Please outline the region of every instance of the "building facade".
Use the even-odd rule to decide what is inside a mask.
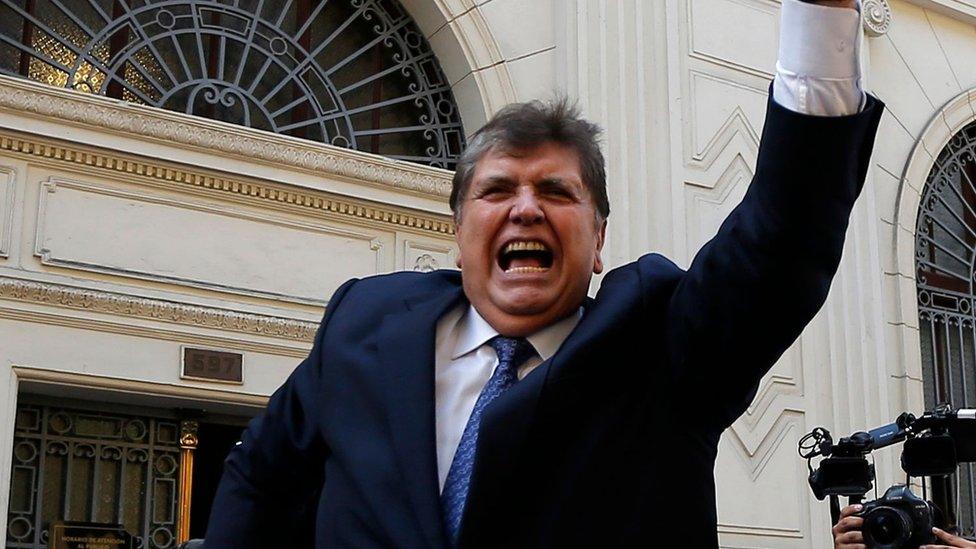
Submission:
[[[203,529],[222,455],[307,351],[330,294],[346,278],[403,269],[427,270],[453,266],[456,252],[448,201],[452,163],[468,136],[503,104],[564,93],[579,100],[586,116],[604,125],[611,214],[605,258],[611,269],[653,249],[685,266],[741,198],[752,175],[777,48],[780,3],[775,0],[424,0],[168,1],[163,2],[0,0],[0,457],[0,505],[6,548],[46,547],[56,521],[121,523],[148,547],[170,547]],[[976,349],[972,282],[976,229],[976,54],[976,2],[969,0],[863,0],[862,57],[866,88],[887,103],[865,189],[852,216],[843,262],[825,307],[764,379],[753,405],[723,436],[716,471],[721,545],[731,547],[822,547],[830,545],[827,506],[811,497],[795,443],[812,428],[823,425],[838,435],[891,422],[902,410],[917,412],[940,401],[976,407]],[[965,466],[949,490],[961,524],[973,529],[973,472]],[[875,455],[881,488],[901,478],[896,450]]]

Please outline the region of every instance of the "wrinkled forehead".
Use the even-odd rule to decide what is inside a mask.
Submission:
[[[492,145],[479,157],[474,166],[474,176],[478,176],[480,171],[484,175],[484,168],[490,167],[547,172],[560,172],[563,178],[572,178],[582,182],[582,174],[579,154],[574,147],[556,142],[547,141],[538,144],[523,146],[502,142]]]

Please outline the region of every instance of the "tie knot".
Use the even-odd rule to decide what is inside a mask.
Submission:
[[[499,362],[499,367],[516,368],[536,354],[535,350],[526,338],[512,338],[498,335],[487,342],[496,352]]]

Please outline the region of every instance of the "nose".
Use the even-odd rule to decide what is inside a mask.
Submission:
[[[523,225],[529,225],[541,222],[545,216],[544,212],[540,206],[538,199],[530,189],[522,188],[517,194],[513,205],[510,211],[509,220],[516,224]]]

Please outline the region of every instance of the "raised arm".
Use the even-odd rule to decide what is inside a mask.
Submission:
[[[330,320],[353,281],[349,281],[337,290],[330,301],[310,354],[296,369],[281,388],[273,394],[264,413],[250,422],[240,441],[229,454],[212,508],[205,541],[206,549],[231,549],[277,547],[287,540],[282,537],[293,534],[308,507],[315,508],[312,499],[323,481],[323,464],[328,453],[328,447],[321,434],[317,409],[322,403],[320,382],[323,354],[321,342]]]
[[[784,85],[775,82],[768,106],[755,175],[745,197],[721,226],[716,236],[701,249],[672,297],[668,321],[668,353],[679,380],[696,398],[695,407],[716,431],[724,428],[743,412],[753,396],[760,378],[789,346],[822,305],[839,262],[850,212],[862,187],[883,105],[875,99],[865,96],[862,109],[846,116],[820,116],[804,114],[778,104]],[[813,88],[810,77],[793,72],[793,83],[804,84],[792,92],[800,104],[825,103],[808,94]],[[849,20],[851,40],[857,39],[857,13],[843,8],[831,8],[828,15],[855,15]],[[784,2],[784,25],[792,20],[791,8],[826,10],[788,0]],[[814,56],[817,48],[838,49],[827,41],[811,44],[809,35],[802,41]],[[783,26],[784,37],[817,28],[814,24],[797,29],[794,18],[792,27]],[[780,70],[788,69],[782,62],[804,58],[781,50]],[[808,59],[798,64],[806,70],[815,66]],[[858,86],[859,77],[846,79],[848,86]],[[859,87],[850,96],[861,98]],[[857,55],[854,46],[847,55]]]

